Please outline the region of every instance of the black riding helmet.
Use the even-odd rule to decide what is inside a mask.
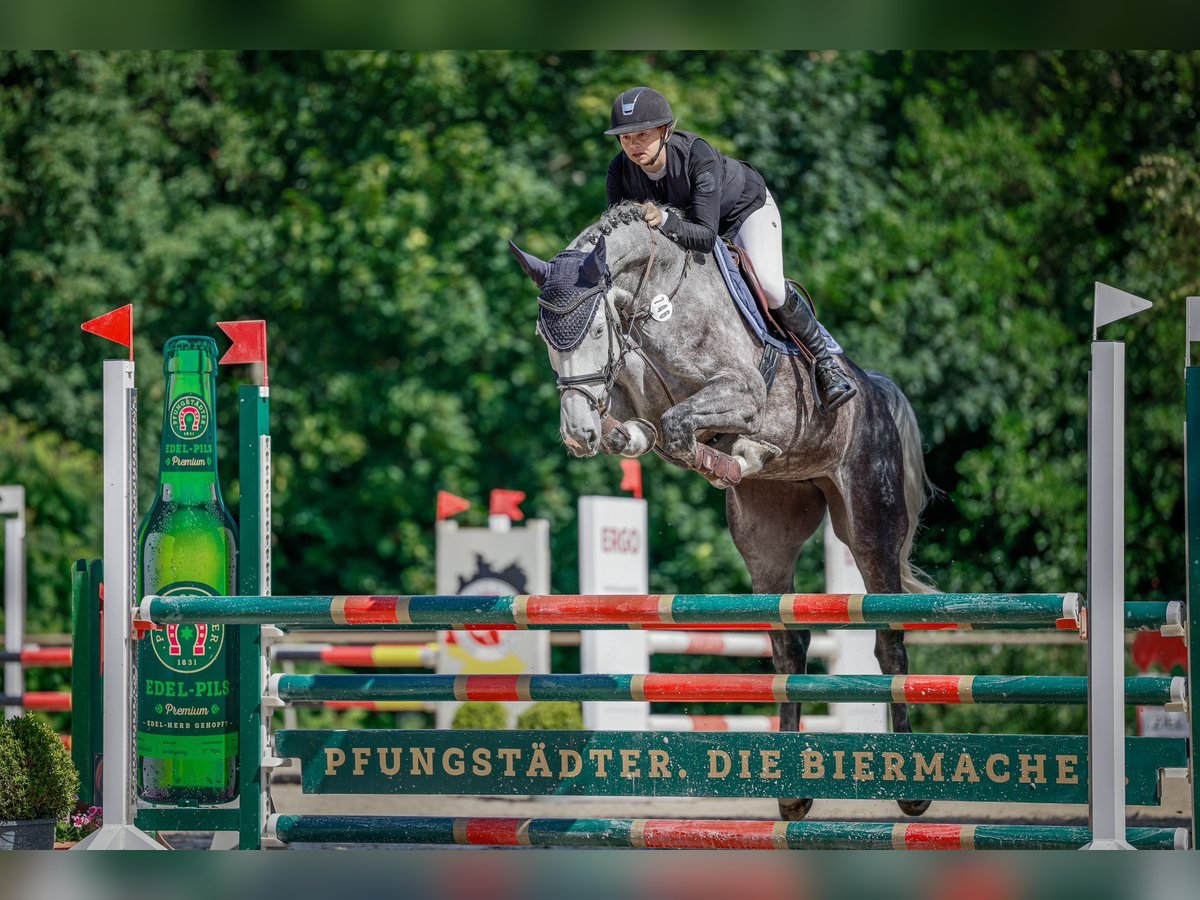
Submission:
[[[615,135],[646,130],[665,125],[673,125],[675,120],[669,103],[661,93],[648,87],[634,87],[620,94],[614,102],[611,113],[611,126],[604,134]]]

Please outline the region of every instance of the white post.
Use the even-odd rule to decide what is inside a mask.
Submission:
[[[12,485],[0,487],[0,515],[6,516],[5,527],[5,580],[4,593],[5,615],[5,649],[9,652],[21,653],[25,642],[26,600],[25,544],[26,534],[25,491],[23,486]],[[24,668],[18,659],[4,664],[3,695],[21,698],[25,691]],[[7,706],[4,711],[5,718],[15,717],[23,712],[23,706]]]
[[[1148,309],[1150,302],[1096,282],[1089,398],[1088,632],[1089,704],[1089,807],[1092,841],[1086,849],[1133,849],[1126,839],[1124,644],[1124,516],[1125,359],[1123,342],[1097,340],[1099,327]]]
[[[647,500],[628,497],[587,496],[579,498],[579,573],[581,594],[648,594],[648,513]],[[586,630],[581,632],[580,671],[586,673],[646,674],[651,670],[646,632],[639,630],[618,631]],[[650,704],[638,701],[591,702],[582,703],[584,727],[589,730],[648,730]]]
[[[137,517],[137,439],[136,393],[133,361],[107,359],[104,364],[104,536],[103,540],[105,608],[103,642],[104,675],[103,788],[103,826],[79,844],[77,849],[165,849],[134,825],[132,737],[133,652],[132,617],[136,579],[135,525]]]
[[[848,630],[829,631],[829,635],[836,643],[837,650],[829,662],[829,674],[880,674],[880,668],[874,654],[875,634],[873,630]],[[827,513],[824,524],[825,588],[826,593],[865,594],[866,587],[850,550],[834,533],[831,522]],[[878,703],[844,703],[830,705],[830,714],[836,731],[855,733],[882,733],[887,731],[887,705]]]

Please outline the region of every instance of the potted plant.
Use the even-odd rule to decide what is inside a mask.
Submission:
[[[69,849],[97,830],[103,825],[101,808],[93,805],[85,809],[77,805],[75,811],[65,820],[57,822],[54,849]]]
[[[533,704],[521,713],[517,720],[517,727],[521,729],[536,730],[583,730],[581,703],[568,701],[540,701]]]
[[[508,726],[508,717],[504,705],[495,701],[472,701],[463,703],[456,711],[451,724],[452,729],[481,729],[494,730],[503,729]]]
[[[47,724],[29,712],[0,724],[0,849],[54,849],[56,821],[68,816],[74,809],[79,788],[79,778],[70,756],[58,734]]]

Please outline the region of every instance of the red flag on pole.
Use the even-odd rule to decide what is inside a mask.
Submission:
[[[622,459],[620,462],[623,474],[619,489],[632,492],[635,498],[641,499],[643,495],[642,473],[640,461],[636,459]]]
[[[436,519],[441,520],[449,518],[465,511],[470,508],[470,502],[447,491],[441,490],[437,493],[437,504]]]
[[[122,307],[104,314],[86,322],[81,325],[82,330],[129,348],[129,359],[133,361],[132,304],[128,304]]]
[[[234,343],[220,360],[220,364],[244,364],[263,363],[263,386],[268,386],[266,321],[262,320],[244,320],[238,321],[217,322],[218,326]]]
[[[1142,673],[1146,672],[1155,665],[1169,674],[1176,667],[1187,670],[1188,658],[1187,646],[1181,636],[1165,637],[1158,632],[1138,632],[1133,642],[1132,649],[1133,660]]]
[[[503,515],[514,521],[520,521],[524,519],[524,515],[518,505],[526,498],[525,492],[500,489],[491,491],[490,497],[489,510],[490,515]]]

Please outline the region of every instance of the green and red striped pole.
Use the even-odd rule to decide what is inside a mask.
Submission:
[[[72,651],[70,647],[31,647],[27,646],[18,651],[8,652],[0,652],[0,663],[18,663],[27,668],[35,667],[39,668],[70,667],[72,663]]]
[[[268,820],[267,835],[285,843],[347,843],[493,846],[592,847],[643,849],[725,849],[752,850],[831,849],[946,850],[1078,849],[1092,840],[1087,826],[918,824],[754,821],[750,820],[609,819],[574,819],[475,817],[423,817],[292,815],[273,814]],[[1130,842],[1139,849],[1185,849],[1186,830],[1169,828],[1132,828],[1127,831]]]
[[[524,628],[553,627],[618,627],[631,628],[749,624],[785,628],[927,625],[931,626],[1024,624],[1075,629],[1081,604],[1078,593],[1057,594],[705,594],[593,595],[519,595],[497,596],[465,595],[353,595],[206,597],[145,597],[138,608],[138,620],[160,624],[191,622],[320,626],[478,626]]]
[[[978,628],[1038,628],[1078,630],[1081,604],[1078,593],[1056,594],[749,594],[599,595],[345,595],[208,597],[146,596],[136,609],[138,621],[159,624],[209,622],[326,628],[497,629],[586,629],[590,628],[736,630],[806,629],[811,627],[927,630]],[[1125,626],[1132,630],[1157,630],[1170,634],[1182,633],[1181,603],[1138,601],[1125,604]]]
[[[20,695],[0,695],[0,707],[18,707],[27,710],[34,710],[56,712],[70,712],[72,708],[72,696],[70,692],[50,691],[27,691]]]
[[[849,702],[933,704],[974,704],[1019,703],[1086,704],[1088,684],[1084,676],[823,675],[597,674],[468,675],[406,674],[339,675],[273,674],[265,695],[287,702],[338,701],[610,701],[668,702]],[[1137,676],[1124,679],[1128,704],[1184,707],[1186,681],[1180,676]]]

